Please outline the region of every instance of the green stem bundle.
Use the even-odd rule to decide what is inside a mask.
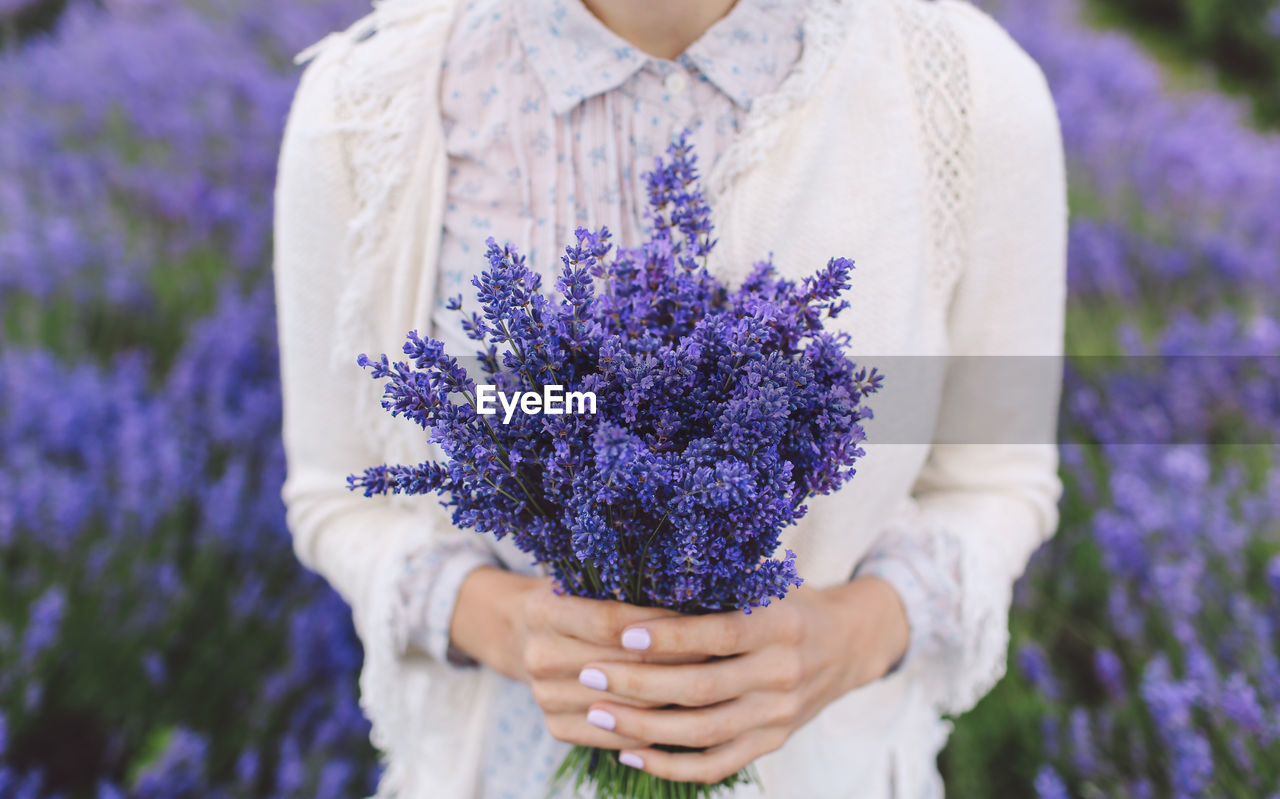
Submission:
[[[740,785],[758,783],[758,778],[751,766],[712,784],[670,781],[619,763],[617,751],[583,746],[574,746],[555,773],[549,796],[553,796],[564,787],[572,786],[575,794],[582,794],[585,790],[596,799],[708,799]]]

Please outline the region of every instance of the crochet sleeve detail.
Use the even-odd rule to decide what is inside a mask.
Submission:
[[[948,309],[946,326],[950,356],[947,371],[931,452],[912,490],[912,500],[883,526],[880,538],[854,573],[880,575],[900,592],[913,630],[908,650],[900,666],[920,679],[935,710],[956,715],[972,707],[1005,674],[1012,589],[1034,550],[1056,530],[1061,483],[1057,473],[1056,423],[1064,319],[1067,223],[1065,169],[1060,131],[1053,101],[1040,69],[989,17],[961,0],[898,0],[899,22],[914,84],[929,187],[935,203],[930,216],[938,269],[933,289],[942,292]],[[991,369],[972,367],[1012,357],[1050,368],[998,368],[1005,384],[991,385]]]

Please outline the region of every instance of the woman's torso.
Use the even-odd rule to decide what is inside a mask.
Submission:
[[[473,351],[454,314],[443,309],[448,297],[471,296],[470,278],[484,268],[484,240],[489,236],[513,243],[550,287],[574,227],[607,225],[622,244],[637,243],[644,230],[644,171],[682,127],[689,127],[704,176],[715,172],[724,156],[732,158],[757,99],[773,103],[804,48],[805,1],[743,0],[675,63],[650,59],[609,32],[576,0],[479,0],[459,6],[445,52],[440,97],[448,169],[433,317],[434,334],[453,351]],[[813,158],[798,161],[786,184],[770,185],[759,171],[743,170],[738,182],[760,182],[752,190],[736,189],[734,205],[712,203],[713,218],[722,229],[751,218],[754,229],[731,237],[717,249],[727,279],[773,251],[778,267],[801,276],[837,254],[858,262],[847,326],[861,351],[887,356],[940,354],[946,345],[930,266],[928,189],[905,74],[884,81],[885,63],[842,94],[865,105],[838,112],[881,116],[881,124],[850,131],[849,151],[831,151],[832,165]],[[759,762],[769,796],[888,796],[893,765],[885,734],[868,739],[866,730],[887,731],[905,723],[936,732],[935,721],[910,706],[910,686],[897,680],[872,692],[855,692],[831,707],[793,737],[785,749]],[[905,494],[927,448],[927,439],[899,431],[900,440],[866,461],[871,477],[858,479],[834,502],[816,501],[808,518],[783,539],[802,556],[807,576],[821,584],[848,577],[850,553],[869,544],[872,531],[848,529],[860,518],[872,522]],[[568,746],[551,738],[526,687],[496,677],[481,768],[483,797],[538,797]],[[531,571],[522,553],[497,541],[493,548],[511,569]],[[812,134],[819,148],[831,122],[815,118],[812,127],[790,125],[793,134]],[[880,41],[863,60],[897,63],[892,47]],[[924,378],[913,393],[926,405],[937,390]],[[830,206],[847,208],[847,223],[829,218]],[[848,185],[850,171],[866,176],[863,185]],[[776,205],[776,212],[760,214],[760,203]]]

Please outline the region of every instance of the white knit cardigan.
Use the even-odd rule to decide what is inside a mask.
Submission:
[[[782,272],[802,276],[839,254],[856,260],[850,310],[841,316],[860,360],[873,365],[878,356],[1061,355],[1065,283],[1066,192],[1060,132],[1052,100],[1040,70],[990,18],[961,0],[809,0],[802,59],[776,92],[755,102],[738,137],[705,177],[718,237],[711,268],[730,282],[771,251]],[[456,0],[377,0],[371,14],[298,54],[307,62],[286,124],[276,191],[275,262],[288,476],[283,492],[297,555],[349,601],[365,652],[360,698],[386,765],[378,796],[416,799],[474,797],[496,675],[485,669],[457,669],[418,654],[398,655],[395,580],[407,551],[458,534],[433,498],[366,499],[345,489],[345,475],[380,462],[416,462],[430,456],[418,429],[378,409],[379,386],[354,364],[357,353],[397,353],[406,331],[430,324],[446,173],[437,91],[440,59]],[[835,702],[757,766],[767,797],[917,797],[941,794],[934,759],[950,728],[940,714],[963,712],[1005,673],[1010,590],[1034,549],[1055,530],[1060,486],[1052,436],[1058,385],[1055,370],[1036,387],[993,386],[946,371],[943,358],[892,359],[884,393],[876,395],[866,455],[854,480],[837,494],[812,503],[809,515],[783,535],[809,585],[824,586],[847,580],[871,544],[888,528],[902,529],[946,564],[946,584],[929,587],[949,597],[962,635],[908,660],[904,668]],[[1026,442],[930,443],[964,441],[976,419],[1040,431]]]

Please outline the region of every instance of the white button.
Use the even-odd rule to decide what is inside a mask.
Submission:
[[[679,72],[674,72],[665,77],[664,84],[666,90],[670,95],[677,96],[682,94],[688,88],[688,81],[684,74]]]

